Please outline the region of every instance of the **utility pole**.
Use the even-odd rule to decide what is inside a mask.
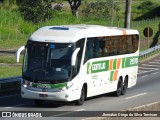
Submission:
[[[111,19],[111,26],[113,26],[114,16],[114,0],[112,0],[112,6]]]
[[[126,28],[130,28],[130,24],[131,12],[131,0],[126,0],[126,4],[125,15],[125,20],[124,27]]]

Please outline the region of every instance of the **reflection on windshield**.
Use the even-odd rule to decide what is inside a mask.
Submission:
[[[59,82],[68,80],[71,74],[71,58],[73,51],[73,44],[68,43],[64,44],[54,43],[47,43],[33,42],[29,41],[27,45],[27,47],[25,55],[23,70],[23,77],[26,77],[31,79],[35,81],[41,81],[52,82],[59,81]]]

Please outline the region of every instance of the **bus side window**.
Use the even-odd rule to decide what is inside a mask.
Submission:
[[[133,36],[129,35],[127,37],[127,47],[128,53],[133,53],[133,43],[132,45],[133,41],[132,43],[132,37]]]
[[[100,38],[94,38],[94,58],[96,58],[100,57],[101,52],[100,43]]]
[[[103,39],[104,47],[102,50],[103,50],[103,55],[104,57],[109,56],[112,54],[112,41],[110,41],[111,37],[106,37]]]
[[[88,38],[86,46],[85,55],[85,59],[84,57],[85,61],[83,62],[85,62],[90,59],[93,58],[93,39],[92,38]]]
[[[112,54],[117,55],[119,54],[118,47],[118,37],[113,37],[114,47],[113,53],[114,51],[114,53]]]
[[[127,41],[126,36],[122,36],[121,43],[121,54],[126,54],[127,52],[127,43],[126,45]]]
[[[77,56],[78,57],[77,70],[78,71],[79,71],[82,57],[82,55],[84,47],[84,43],[85,39],[84,38],[79,40],[76,42],[76,48],[80,48],[80,50]]]
[[[107,48],[105,48],[105,42],[104,38],[100,40],[100,48],[101,52],[100,56],[103,57],[107,56]]]
[[[111,36],[109,40],[108,38],[108,47],[107,45],[108,50],[108,54],[109,56],[113,56],[114,54],[114,49],[115,45],[114,47],[114,41],[112,37]]]
[[[133,44],[132,42],[133,48],[133,52],[136,52],[138,49],[138,45],[139,39],[138,41],[139,37],[138,35],[134,35],[132,36],[132,40]]]

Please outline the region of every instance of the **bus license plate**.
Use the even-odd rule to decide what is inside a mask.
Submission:
[[[39,97],[48,97],[48,95],[46,94],[39,94]]]

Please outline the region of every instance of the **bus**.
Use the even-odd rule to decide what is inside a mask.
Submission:
[[[25,50],[24,55],[21,86],[21,97],[29,99],[33,99],[36,105],[42,105],[45,100],[58,101],[73,102],[77,105],[81,105],[84,103],[85,99],[94,96],[107,93],[112,93],[116,96],[125,95],[127,88],[131,88],[132,86],[136,85],[137,77],[138,66],[139,50],[139,33],[137,30],[121,28],[113,27],[108,27],[97,25],[61,25],[59,26],[47,26],[40,28],[31,35],[28,40],[26,46],[21,47],[17,52],[17,62],[19,59],[20,54],[23,49]]]

